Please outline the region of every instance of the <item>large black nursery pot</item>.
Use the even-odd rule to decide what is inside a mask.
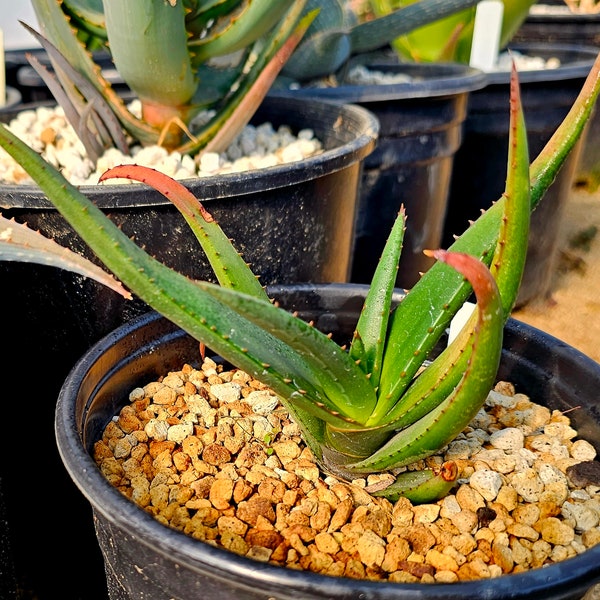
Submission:
[[[20,461],[4,460],[0,470],[5,495],[15,568],[23,597],[39,600],[80,600],[80,579],[71,574],[84,571],[90,580],[99,573],[83,600],[102,600],[106,596],[101,560],[89,518],[89,507],[66,476],[53,442],[52,424],[57,393],[71,366],[86,349],[117,326],[149,309],[139,299],[128,301],[92,281],[57,269],[22,263],[0,262],[0,312],[16,333],[6,340],[2,366],[4,374],[3,397],[12,403],[25,402],[35,407],[27,421],[28,443],[23,445],[21,431],[13,427],[5,440],[11,455],[18,450]],[[184,181],[221,224],[263,283],[307,281],[347,281],[349,277],[358,189],[362,160],[373,149],[378,128],[376,118],[363,108],[289,98],[266,100],[253,121],[259,123],[287,124],[295,130],[311,127],[324,146],[324,153],[302,161],[255,171]],[[193,278],[211,278],[207,261],[183,218],[166,199],[145,186],[113,186],[81,188],[130,236],[160,260]],[[59,243],[90,256],[89,250],[35,186],[0,186],[0,209],[5,217],[15,219],[54,238]],[[61,491],[45,497],[43,503],[45,533],[39,534],[40,486],[50,486]],[[23,478],[21,463],[33,464],[35,459],[35,477]],[[65,528],[65,519],[77,524]]]
[[[132,387],[145,384],[187,362],[198,365],[198,343],[168,321],[152,312],[117,329],[87,352],[74,367],[61,390],[56,411],[56,434],[59,451],[67,471],[92,506],[97,537],[104,556],[110,600],[173,600],[239,598],[246,600],[348,600],[352,599],[443,600],[474,599],[499,600],[579,600],[600,577],[600,545],[574,558],[524,573],[492,579],[448,584],[409,584],[360,581],[288,569],[248,559],[194,539],[165,526],[130,501],[104,478],[90,454],[108,421],[126,404]],[[506,327],[499,379],[514,382],[517,391],[530,395],[533,401],[561,411],[568,411],[580,436],[600,448],[600,413],[597,400],[600,387],[600,365],[566,344],[538,330],[511,319]],[[270,294],[324,331],[332,332],[338,341],[348,340],[357,320],[367,286],[358,284],[302,284],[271,287]],[[402,297],[398,289],[395,300]]]
[[[454,156],[461,143],[469,93],[486,85],[485,75],[480,71],[458,63],[398,64],[397,60],[373,61],[366,56],[357,58],[354,64],[365,62],[369,69],[383,72],[387,75],[402,74],[411,79],[407,82],[376,84],[341,84],[334,87],[304,87],[287,91],[277,89],[272,93],[304,98],[312,97],[359,104],[374,113],[380,122],[380,130],[376,150],[365,159],[361,184],[351,281],[358,283],[370,282],[390,230],[402,204],[409,215],[397,280],[398,287],[410,288],[434,262],[424,255],[422,249],[439,247],[441,243]]]
[[[485,87],[470,94],[463,143],[455,155],[444,235],[444,247],[452,243],[454,234],[461,234],[468,226],[468,219],[475,219],[502,195],[506,184],[509,120],[510,72],[493,72],[488,74],[489,82]],[[576,98],[597,55],[597,50],[592,47],[544,44],[513,44],[509,47],[527,56],[559,59],[561,66],[554,69],[524,70],[519,72],[521,96],[526,121],[530,158],[535,158],[567,114]],[[532,216],[527,260],[517,305],[522,306],[534,300],[546,298],[550,293],[558,255],[558,232],[565,206],[574,182],[574,175],[585,134],[575,146]]]

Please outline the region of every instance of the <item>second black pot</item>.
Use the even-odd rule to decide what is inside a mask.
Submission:
[[[410,288],[434,262],[421,252],[427,248],[436,248],[441,244],[454,156],[461,144],[469,94],[485,85],[486,77],[482,72],[458,63],[399,63],[395,57],[382,62],[382,58],[372,59],[365,55],[356,57],[355,64],[366,64],[370,70],[383,72],[388,76],[400,75],[409,79],[398,83],[358,84],[343,83],[334,87],[305,87],[288,91],[276,90],[274,94],[305,98],[313,97],[341,102],[356,103],[371,111],[379,119],[380,129],[376,150],[365,159],[361,182],[351,282],[370,283],[387,238],[401,206],[405,207],[408,216],[403,248],[396,283],[399,287]]]

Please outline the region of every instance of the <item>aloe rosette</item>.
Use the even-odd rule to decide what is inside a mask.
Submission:
[[[105,147],[114,146],[127,152],[127,135],[145,145],[160,143],[169,149],[191,154],[210,145],[217,151],[227,146],[230,140],[248,121],[268,91],[274,79],[315,15],[304,11],[306,0],[126,0],[31,0],[42,32],[41,34],[24,24],[46,50],[54,68],[53,73],[32,56],[29,61],[45,81],[83,142],[90,157],[95,160]],[[141,101],[142,116],[134,115],[104,76],[92,53],[100,48],[109,52],[121,77]],[[189,125],[200,112],[216,111],[208,124],[192,134]],[[228,139],[216,138],[226,123],[230,132]]]
[[[184,186],[151,169],[130,165],[113,168],[100,178],[125,177],[143,182],[162,192],[180,210],[210,260],[219,284],[190,280],[147,255],[82,194],[4,127],[0,128],[0,143],[38,183],[52,202],[106,266],[133,293],[225,359],[271,387],[299,425],[305,440],[323,469],[346,479],[376,472],[391,472],[398,476],[392,486],[373,492],[394,499],[404,494],[415,502],[429,501],[449,492],[457,477],[457,466],[448,462],[440,468],[414,470],[413,464],[439,451],[464,429],[482,406],[495,381],[501,353],[503,328],[517,295],[526,253],[530,212],[537,205],[588,120],[600,89],[600,57],[596,62],[572,110],[540,155],[529,165],[525,127],[516,72],[511,77],[511,119],[507,185],[504,195],[446,250],[429,251],[437,260],[396,307],[392,305],[392,294],[403,238],[405,215],[401,210],[388,240],[348,347],[341,346],[327,335],[271,301],[263,287],[210,214]],[[437,357],[432,354],[454,315],[474,291],[478,305],[459,334]],[[16,258],[10,235],[0,236],[0,259],[40,259],[39,250],[29,240]]]
[[[347,29],[338,17],[346,10],[338,0],[50,0],[31,0],[42,32],[25,25],[47,52],[54,68],[52,72],[31,55],[30,62],[49,87],[85,147],[89,158],[95,162],[105,148],[116,147],[126,154],[130,138],[144,145],[157,144],[189,155],[203,150],[223,151],[253,115],[285,64],[300,64],[311,73],[330,74],[344,63],[352,53],[381,46],[398,35],[475,4],[480,0],[419,0],[418,5],[386,16],[376,26],[365,24]],[[134,116],[104,76],[92,53],[96,49],[110,53],[120,76],[141,102],[141,116]],[[191,131],[191,123],[203,111],[215,112],[207,124]],[[315,18],[327,27],[327,33],[313,29]],[[300,50],[299,45],[310,28],[310,42]]]

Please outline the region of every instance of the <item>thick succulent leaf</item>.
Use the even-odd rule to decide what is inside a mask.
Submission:
[[[422,26],[439,20],[443,18],[476,5],[481,0],[421,0],[410,5],[397,10],[390,14],[370,21],[365,21],[352,29],[352,46],[354,54],[377,49],[399,36],[414,30]]]
[[[102,95],[127,131],[136,139],[144,143],[155,143],[160,133],[136,117],[128,110],[123,101],[102,75],[100,67],[94,61],[91,54],[77,37],[77,31],[70,23],[62,11],[58,0],[31,0],[43,36],[53,44],[70,65],[86,78]],[[59,68],[51,57],[53,65],[64,88],[68,89],[71,84],[68,76]]]
[[[131,240],[92,203],[38,155],[0,124],[0,143],[28,172],[64,217],[81,236],[104,264],[126,285],[148,304],[229,361],[264,382],[283,398],[295,403],[299,408],[335,422],[344,422],[344,416],[336,416],[330,401],[315,384],[317,378],[312,365],[285,343],[269,332],[270,327],[260,327],[249,321],[214,296],[220,292],[233,291],[203,282],[195,282],[165,266],[148,255]],[[341,349],[331,340],[313,330],[313,337],[320,336],[331,352],[337,353],[324,358],[336,363],[340,356],[345,357],[358,377],[353,378],[351,373],[344,374],[354,387],[362,377],[367,389],[375,396],[364,375]],[[271,310],[288,315],[261,299],[243,295],[244,302],[254,301],[263,310]],[[345,381],[335,381],[332,385],[344,386]]]
[[[25,225],[5,218],[0,215],[0,260],[4,261],[27,262],[56,267],[76,273],[92,279],[110,288],[126,298],[131,299],[131,294],[114,277],[81,255],[70,250],[45,237],[38,232],[32,230]]]
[[[113,145],[126,155],[128,151],[128,145],[120,125],[111,108],[100,92],[82,75],[71,66],[53,44],[30,27],[25,26],[39,42],[46,51],[58,72],[64,74],[60,81],[41,64],[33,54],[28,57],[32,66],[45,82],[54,96],[61,105],[70,124],[82,140],[91,159],[95,161],[106,146]],[[88,125],[88,120],[92,121],[92,126]]]
[[[356,24],[351,22],[345,17],[341,23],[339,14],[342,3],[337,0],[323,0],[317,4],[323,7],[324,17],[318,20],[284,70],[285,74],[299,80],[304,80],[329,76],[340,69],[352,54],[357,54],[381,48],[400,35],[463,9],[476,5],[481,0],[421,0],[413,5],[398,10],[393,13],[374,20]]]
[[[244,0],[184,0],[184,5],[186,9],[186,29],[195,36],[201,35],[205,30],[207,24],[212,20],[217,19],[223,15],[229,13],[242,3]]]
[[[404,236],[406,215],[402,206],[400,212],[394,224],[375,272],[359,318],[349,352],[351,357],[370,378],[371,387],[377,388],[378,386],[387,334],[387,330],[392,304],[392,298],[395,285]]]
[[[70,17],[71,21],[77,28],[80,32],[85,31],[90,37],[99,38],[105,42],[107,38],[105,21],[102,0],[63,0],[62,4],[62,8],[66,15]]]
[[[72,67],[84,75],[91,81],[99,81],[100,68],[93,60],[91,55],[84,47],[76,35],[76,31],[71,24],[61,8],[61,3],[57,0],[31,0],[42,34],[56,46]],[[103,86],[99,85],[99,90]]]
[[[185,13],[181,0],[172,4],[163,0],[103,0],[106,25],[111,52],[116,68],[123,79],[142,101],[165,106],[179,107],[189,103],[198,84],[193,71],[187,46],[188,35],[185,25]],[[147,64],[147,68],[139,67]]]
[[[204,148],[207,151],[220,152],[225,151],[242,129],[250,120],[266,96],[277,76],[299,43],[316,13],[310,13],[302,17],[290,33],[289,28],[295,24],[302,10],[303,2],[297,2],[286,18],[282,20],[276,34],[266,39],[264,43],[258,42],[254,45],[257,51],[250,54],[252,63],[248,72],[244,72],[242,77],[234,87],[236,91],[230,98],[225,109],[218,114],[216,121],[209,130],[216,132]],[[214,126],[219,122],[223,123],[216,130]]]
[[[235,52],[251,44],[271,30],[294,3],[292,0],[242,0],[234,10],[219,17],[207,29],[203,36],[190,41],[189,45],[200,61],[205,61],[211,58]]]
[[[478,306],[478,319],[472,342],[471,358],[460,382],[444,401],[413,424],[397,433],[390,441],[366,459],[349,466],[350,470],[358,473],[389,469],[404,466],[433,454],[452,440],[465,428],[480,409],[494,383],[501,355],[504,323],[504,316],[500,295],[495,281],[489,270],[482,262],[467,254],[434,250],[431,255],[456,269],[468,279],[475,293]]]
[[[431,503],[447,495],[456,484],[458,476],[458,468],[456,463],[450,461],[442,464],[439,469],[426,469],[405,472],[399,475],[391,485],[380,490],[366,488],[372,495],[384,497],[395,503],[400,497],[406,497],[414,504]]]
[[[211,121],[195,135],[195,139],[179,148],[181,153],[193,153],[201,149],[218,152],[224,150],[249,121],[269,90],[273,82],[311,23],[316,13],[310,13],[301,17],[305,4],[305,0],[301,0],[295,3],[271,34],[255,44],[254,51],[248,55],[247,68],[243,68],[240,77],[232,86],[233,91],[227,98],[226,102]]]
[[[423,362],[445,331],[453,316],[471,294],[470,288],[461,275],[439,264],[434,264],[414,286],[392,314],[388,346],[386,350],[386,363],[383,370],[380,395],[392,395],[399,398],[410,384]],[[582,90],[565,120],[539,155],[533,162],[530,169],[531,210],[533,210],[555,177],[569,152],[578,139],[589,118],[600,89],[600,54]],[[451,246],[450,250],[467,253],[479,257],[490,265],[499,235],[505,199],[501,198],[476,220]],[[424,311],[422,306],[430,306],[430,311]]]
[[[526,261],[530,218],[529,156],[526,130],[516,70],[513,66],[511,78],[509,147],[507,170],[507,183],[504,198],[499,241],[496,246],[490,269],[497,283],[502,302],[505,321],[509,316],[517,296]],[[477,322],[477,315],[473,314],[464,327],[461,333],[406,390],[395,404],[390,404],[388,395],[384,397],[366,425],[373,426],[386,423],[390,429],[404,427],[414,422],[442,401],[456,386],[471,359],[472,335]]]
[[[220,284],[257,297],[269,302],[268,296],[256,277],[242,258],[235,250],[230,241],[211,215],[200,202],[185,186],[162,173],[153,169],[136,165],[121,165],[105,171],[100,178],[100,182],[113,178],[124,178],[139,181],[156,189],[173,203],[183,216],[200,243]]]
[[[363,422],[367,418],[375,404],[375,393],[367,377],[355,363],[346,351],[342,350],[339,345],[327,336],[295,316],[272,305],[266,305],[258,299],[246,297],[223,287],[216,287],[200,282],[199,286],[222,303],[261,328],[267,329],[271,334],[281,340],[291,352],[287,351],[287,361],[291,363],[301,362],[303,376],[316,389],[322,389],[327,399],[325,408],[332,412],[336,417],[340,415],[358,423]],[[262,352],[251,340],[247,340],[249,354]],[[294,371],[287,369],[286,378],[295,378]],[[272,367],[279,357],[273,357],[269,363]],[[304,398],[310,400],[308,392]],[[323,401],[323,397],[315,402]]]

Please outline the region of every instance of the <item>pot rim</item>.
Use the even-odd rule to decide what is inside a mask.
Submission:
[[[518,72],[520,84],[577,79],[585,80],[598,54],[599,50],[593,46],[534,42],[522,42],[520,43],[510,43],[506,50],[515,50],[526,55],[539,56],[547,58],[556,57],[564,57],[559,67],[554,69],[543,69],[523,70]],[[506,71],[488,73],[488,84],[508,85],[510,80],[510,73]]]
[[[451,62],[423,63],[394,63],[374,61],[368,63],[368,67],[388,73],[404,73],[414,77],[414,81],[387,84],[345,85],[323,88],[273,89],[268,96],[287,97],[319,98],[341,102],[361,103],[366,102],[378,102],[408,99],[417,99],[457,95],[480,89],[487,84],[486,74],[480,70],[461,63]]]
[[[236,173],[229,173],[178,180],[204,202],[217,198],[255,193],[258,187],[263,191],[299,184],[326,174],[337,172],[361,160],[374,150],[379,131],[379,122],[374,114],[361,106],[350,104],[342,105],[318,99],[282,98],[267,96],[261,106],[265,111],[271,106],[282,105],[282,111],[293,116],[304,110],[306,121],[301,127],[311,127],[311,119],[318,117],[319,121],[314,121],[314,128],[321,124],[325,134],[329,128],[333,130],[344,126],[349,128],[352,138],[320,153],[299,161]],[[125,185],[109,184],[77,186],[79,190],[94,201],[101,208],[124,208],[132,206],[155,206],[172,204],[159,193],[142,184],[134,183]],[[0,209],[25,208],[55,209],[36,185],[0,184]],[[312,110],[306,110],[306,102],[312,102]],[[315,131],[317,136],[322,132]]]

